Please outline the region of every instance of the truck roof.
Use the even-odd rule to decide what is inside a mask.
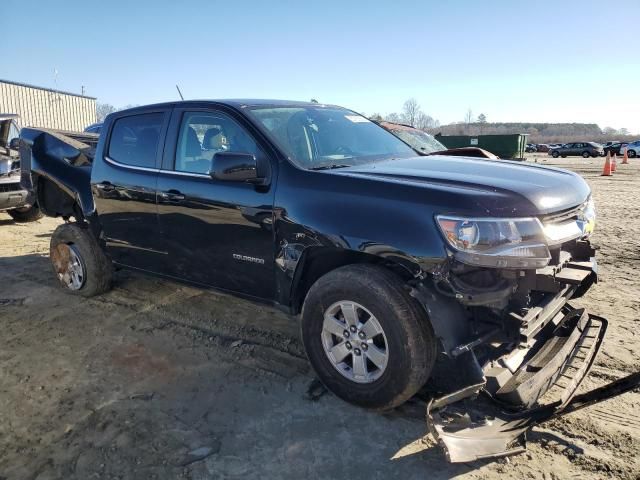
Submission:
[[[186,100],[170,102],[166,102],[147,105],[137,106],[122,111],[130,111],[169,107],[174,107],[209,104],[214,105],[225,105],[236,108],[240,108],[260,106],[298,107],[303,106],[335,106],[335,105],[301,101],[270,99],[196,99],[192,100]]]

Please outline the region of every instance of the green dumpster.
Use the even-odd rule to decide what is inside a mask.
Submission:
[[[504,159],[524,159],[528,134],[483,135],[467,136],[458,135],[454,136],[448,136],[437,134],[434,136],[448,148],[471,147],[478,147],[486,150]]]

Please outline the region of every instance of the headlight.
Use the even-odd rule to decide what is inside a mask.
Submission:
[[[578,222],[580,224],[583,234],[584,238],[588,237],[595,229],[596,214],[595,203],[592,196],[590,197],[585,206],[583,210],[581,215],[579,215]]]
[[[437,216],[436,220],[445,238],[454,251],[454,255],[460,262],[472,265],[499,268],[541,268],[547,265],[550,259],[550,254],[544,239],[544,234],[538,218],[497,219],[491,218],[470,218],[447,216]]]

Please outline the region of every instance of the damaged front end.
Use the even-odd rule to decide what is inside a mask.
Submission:
[[[474,267],[452,258],[444,268],[413,286],[412,295],[424,305],[442,349],[428,386],[431,399],[427,408],[427,420],[430,431],[444,449],[450,462],[463,462],[518,453],[525,449],[525,435],[529,428],[554,416],[575,410],[576,390],[589,371],[600,348],[607,328],[607,320],[571,306],[569,300],[583,295],[597,279],[595,252],[588,240],[578,238],[549,247],[550,258],[546,266],[532,269]],[[614,385],[602,395],[617,395],[637,386],[639,379],[635,376],[622,387]],[[590,397],[581,396],[578,402],[583,406],[589,403]]]

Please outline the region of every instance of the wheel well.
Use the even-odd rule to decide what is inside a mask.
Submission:
[[[66,219],[74,216],[78,222],[83,220],[82,212],[75,199],[64,190],[56,183],[46,178],[38,177],[35,182],[36,186],[36,198],[37,204],[41,211],[48,216],[55,217],[62,217]]]
[[[401,279],[410,280],[413,276],[407,267],[385,258],[360,252],[345,250],[338,250],[326,247],[317,247],[306,250],[294,276],[291,300],[291,313],[296,314],[300,312],[305,299],[310,288],[319,278],[340,267],[355,264],[367,264],[378,265],[387,268],[397,274]]]

